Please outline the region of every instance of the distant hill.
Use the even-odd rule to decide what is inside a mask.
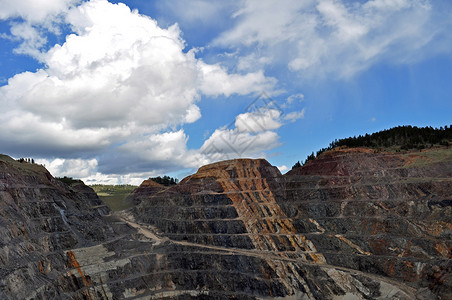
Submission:
[[[377,149],[382,148],[388,149],[396,151],[416,149],[422,149],[435,146],[444,146],[448,147],[452,142],[452,125],[438,128],[428,127],[400,126],[370,134],[361,135],[342,139],[337,139],[330,143],[328,147],[321,149],[314,154],[314,152],[308,156],[304,163],[315,158],[324,152],[339,147],[348,147],[352,148],[357,147],[364,147]],[[302,164],[298,162],[292,167],[300,167]]]
[[[119,211],[131,207],[131,203],[126,202],[125,200],[130,194],[137,186],[129,185],[105,185],[97,184],[89,186],[96,192],[99,197],[108,207],[114,211]]]

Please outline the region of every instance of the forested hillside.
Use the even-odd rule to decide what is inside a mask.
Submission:
[[[428,127],[400,126],[370,134],[361,135],[342,139],[337,139],[330,143],[328,147],[321,149],[315,153],[313,151],[307,158],[304,163],[315,158],[323,152],[339,147],[365,147],[378,149],[379,148],[391,148],[396,151],[415,149],[422,149],[440,145],[449,147],[452,142],[452,125],[438,128]],[[297,167],[301,166],[301,162],[297,162],[293,167]]]

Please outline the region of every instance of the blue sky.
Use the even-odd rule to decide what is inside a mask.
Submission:
[[[150,176],[169,174],[180,179],[207,163],[239,157],[264,157],[283,172],[312,152],[326,146],[334,139],[378,131],[400,125],[409,125],[438,127],[452,124],[452,3],[448,1],[396,0],[342,1],[338,0],[272,1],[170,1],[44,0],[0,0],[0,120],[3,129],[0,134],[0,152],[16,157],[31,157],[43,164],[55,175],[81,178],[88,183],[138,183]]]

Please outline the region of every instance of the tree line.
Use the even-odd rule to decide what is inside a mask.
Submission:
[[[21,158],[17,159],[18,162],[23,163],[28,163],[35,164],[35,162],[33,158]]]
[[[419,150],[436,145],[440,145],[448,147],[452,141],[452,125],[438,128],[428,127],[400,126],[370,134],[361,135],[342,139],[336,139],[330,143],[328,147],[320,149],[316,153],[312,152],[306,159],[303,164],[314,159],[324,152],[339,147],[364,147],[377,149],[382,148],[396,147],[398,151],[402,150],[419,149]],[[302,165],[299,160],[292,168],[301,167]]]
[[[177,184],[179,180],[177,178],[173,178],[165,175],[166,176],[160,177],[161,176],[148,178],[155,182],[165,186],[175,185]]]

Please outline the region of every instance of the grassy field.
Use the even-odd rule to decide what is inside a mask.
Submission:
[[[424,167],[434,163],[452,161],[452,148],[441,147],[441,148],[426,149],[422,151],[418,152],[413,152],[405,154],[406,159],[408,163],[404,166],[405,168],[416,167]]]
[[[134,205],[125,201],[126,197],[137,187],[130,185],[93,185],[89,187],[91,187],[104,202],[108,206],[114,211],[118,211],[123,210],[129,208]]]

